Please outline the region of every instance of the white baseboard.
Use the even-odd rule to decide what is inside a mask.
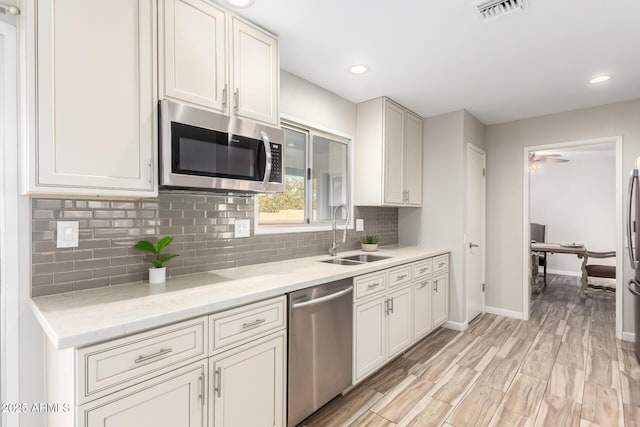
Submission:
[[[464,323],[449,321],[448,321],[442,325],[445,328],[463,332],[464,331],[468,329],[468,322],[462,322]]]
[[[553,274],[560,275],[577,277],[581,277],[583,275],[579,272],[571,271],[555,270],[549,269],[547,271],[548,274]]]
[[[499,308],[487,306],[484,307],[486,313],[487,313],[513,318],[522,320],[524,317],[522,312],[518,312]]]
[[[624,341],[635,342],[635,333],[625,332],[623,332],[622,335],[622,340]]]

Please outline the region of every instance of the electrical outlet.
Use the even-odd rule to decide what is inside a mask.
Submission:
[[[234,234],[235,238],[241,238],[250,237],[250,219],[236,219],[234,225]]]
[[[363,231],[364,229],[364,220],[362,219],[356,219],[356,231]]]
[[[57,248],[73,248],[79,246],[79,221],[57,221]]]

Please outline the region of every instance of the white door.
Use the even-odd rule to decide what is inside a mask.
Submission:
[[[448,320],[448,273],[437,277],[432,280],[431,306],[432,320],[432,326],[435,327],[439,326]]]
[[[164,0],[163,15],[159,32],[159,51],[163,56],[160,66],[161,74],[160,79],[161,85],[164,89],[164,96],[226,113],[227,100],[226,79],[226,13],[210,2],[201,0]]]
[[[213,404],[209,427],[249,426],[254,427],[285,427],[285,359],[285,331],[265,339],[259,340],[223,353],[210,360],[210,379],[209,390],[213,400]]]
[[[405,204],[413,206],[421,206],[422,202],[422,118],[407,112],[405,131],[406,131],[404,148],[405,150],[405,183],[404,187],[405,195]]]
[[[126,391],[114,394],[82,406],[79,412],[79,427],[202,427],[206,426],[206,369],[205,362],[201,361],[187,367],[179,369],[143,383],[132,392]]]
[[[485,178],[486,172],[485,165],[486,153],[471,144],[467,144],[466,177],[465,195],[466,199],[466,243],[465,251],[466,255],[465,269],[467,296],[467,321],[470,321],[484,311],[485,256]]]
[[[403,190],[404,171],[403,170],[404,119],[405,114],[404,110],[396,105],[385,100],[384,143],[384,167],[383,171],[384,179],[384,203],[400,205],[404,203]]]
[[[411,344],[412,340],[412,287],[410,286],[389,294],[387,298],[389,302],[390,308],[387,318],[387,324],[388,332],[387,336],[388,344],[387,359],[394,357],[405,349]]]
[[[383,364],[386,359],[386,316],[385,312],[386,304],[386,297],[381,297],[372,301],[355,306],[354,319],[354,350],[353,354],[354,368],[354,383]]]
[[[418,340],[428,333],[431,329],[431,310],[430,308],[431,278],[426,278],[414,283],[413,310],[413,317],[414,321],[413,326],[413,336],[414,342]]]
[[[31,193],[109,195],[155,195],[155,161],[157,125],[156,52],[156,2],[149,0],[122,0],[112,1],[89,0],[85,1],[37,1],[35,52],[37,110],[33,120],[36,137],[31,143],[36,147],[33,152]]]
[[[237,115],[277,125],[279,121],[278,105],[279,79],[278,44],[277,39],[262,30],[232,16],[232,61],[231,84],[234,110]]]

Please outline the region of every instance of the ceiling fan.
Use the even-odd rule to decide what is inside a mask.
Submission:
[[[569,162],[569,159],[564,158],[561,154],[536,154],[535,152],[531,152],[529,158],[530,163],[536,163],[540,162],[545,163],[564,163]]]

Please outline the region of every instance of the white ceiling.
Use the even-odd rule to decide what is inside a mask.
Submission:
[[[465,108],[487,125],[545,114],[640,98],[640,0],[528,0],[526,9],[484,23],[475,12],[474,1],[466,0],[255,0],[253,7],[235,12],[280,36],[281,68],[356,103],[383,95],[388,96],[425,117]],[[594,86],[586,84],[590,78],[603,72],[616,75],[610,82]],[[357,63],[369,64],[371,71],[361,76],[350,75],[347,67]]]

